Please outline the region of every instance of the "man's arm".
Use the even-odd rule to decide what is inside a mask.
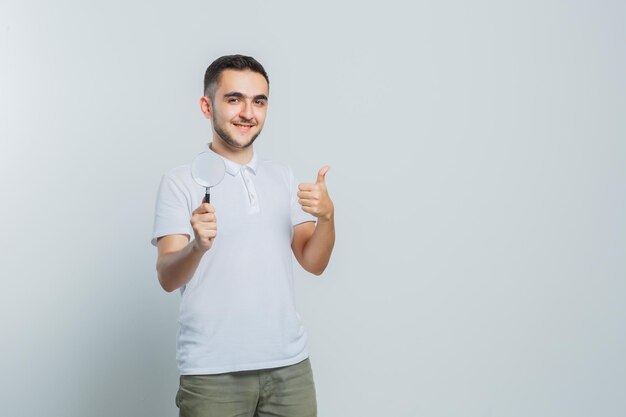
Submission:
[[[318,220],[317,225],[312,222],[306,222],[294,226],[294,232],[292,244],[292,249],[297,260],[304,269],[309,272],[316,275],[321,275],[327,266],[333,249],[335,237],[334,222],[334,218],[327,220]]]
[[[166,292],[171,292],[186,284],[192,277],[203,255],[189,239],[189,235],[168,235],[159,238],[157,243],[158,249],[158,257],[156,266],[159,282]]]
[[[335,238],[334,217],[334,206],[329,196],[325,182],[325,175],[331,167],[325,166],[320,170],[315,184],[300,184],[298,193],[299,203],[304,211],[317,217],[317,223],[307,222],[294,226],[294,233],[292,243],[292,249],[297,260],[305,270],[319,276],[325,269],[328,264],[334,245]]]
[[[165,291],[171,292],[184,285],[191,280],[205,252],[209,250],[217,233],[216,219],[214,207],[203,199],[202,203],[193,213],[190,221],[195,237],[195,241],[189,242],[190,237],[185,234],[177,234],[160,237],[157,242],[158,256],[156,267],[159,281]]]

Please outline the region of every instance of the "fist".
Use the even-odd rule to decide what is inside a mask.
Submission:
[[[325,181],[325,176],[331,167],[325,166],[319,170],[316,183],[303,183],[299,185],[297,195],[299,199],[298,201],[304,211],[311,214],[319,219],[324,221],[331,220],[334,215],[334,206],[332,201],[329,196]]]
[[[202,252],[208,251],[211,247],[217,233],[217,229],[215,211],[214,207],[210,203],[206,203],[206,196],[200,206],[193,211],[190,222],[194,232],[195,238],[194,246]]]

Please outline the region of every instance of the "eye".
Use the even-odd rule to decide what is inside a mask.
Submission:
[[[234,97],[232,97],[228,99],[228,103],[234,103],[239,101],[239,99]]]
[[[256,104],[261,105],[259,106],[263,106],[267,103],[266,102],[265,100],[256,100]]]

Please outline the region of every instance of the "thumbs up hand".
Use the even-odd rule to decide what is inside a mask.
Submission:
[[[298,203],[302,206],[302,210],[318,218],[318,220],[327,221],[332,219],[334,215],[334,206],[332,201],[329,197],[325,181],[325,176],[331,167],[325,166],[319,170],[316,182],[315,184],[307,183],[303,183],[299,184],[297,196],[299,197]]]

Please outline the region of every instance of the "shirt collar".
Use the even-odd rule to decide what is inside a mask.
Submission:
[[[237,175],[244,167],[246,167],[253,172],[252,173],[256,175],[258,168],[258,158],[257,153],[253,150],[253,155],[251,160],[245,165],[241,165],[222,156],[218,154],[210,148],[210,142],[205,146],[208,150],[214,153],[222,158],[225,164],[226,172],[233,176]]]

